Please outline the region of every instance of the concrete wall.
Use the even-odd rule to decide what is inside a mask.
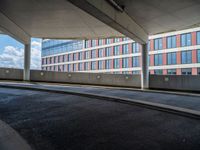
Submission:
[[[0,80],[23,80],[23,70],[21,69],[5,68],[0,68]]]
[[[195,75],[197,76],[177,75],[179,76],[175,75],[151,75],[150,78],[150,88],[159,89],[169,89],[176,90],[193,91],[200,91],[200,76]]]
[[[85,84],[102,85],[106,85],[130,87],[140,87],[140,75],[132,75],[114,74],[109,74],[91,73],[67,73],[59,72],[43,71],[31,70],[31,81],[35,81],[52,82],[72,83]]]

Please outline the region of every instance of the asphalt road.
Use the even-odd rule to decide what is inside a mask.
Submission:
[[[0,88],[0,119],[4,121],[19,133],[30,145],[35,150],[134,150],[161,150],[172,150],[176,149],[185,150],[199,149],[200,145],[200,120],[197,120],[177,115],[132,105],[90,98],[71,95],[23,90]]]

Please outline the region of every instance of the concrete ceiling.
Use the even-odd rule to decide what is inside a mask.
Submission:
[[[198,0],[114,0],[120,5],[126,6],[125,7],[125,12],[134,20],[150,35],[160,33],[177,30],[193,27],[199,26],[200,24],[200,1]]]
[[[124,6],[125,10],[124,12],[119,12],[105,0],[0,0],[0,28],[4,27],[4,31],[14,32],[14,35],[20,35],[23,42],[28,42],[27,37],[52,38],[57,39],[89,39],[93,38],[116,37],[123,36],[123,34],[139,42],[144,43],[148,41],[148,35],[156,34],[171,31],[193,27],[200,25],[200,0],[115,0],[116,3]]]
[[[65,38],[74,39],[80,38],[82,39],[89,38],[106,37],[123,36],[122,34],[110,27],[106,25],[97,19],[68,2],[67,0],[0,0],[0,12],[4,14],[12,21],[29,35],[32,37],[49,38],[61,38],[59,39]]]

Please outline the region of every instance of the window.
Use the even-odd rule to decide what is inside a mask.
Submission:
[[[96,50],[92,50],[91,53],[91,58],[96,58]]]
[[[176,69],[168,69],[167,72],[168,75],[176,75]]]
[[[170,48],[176,48],[176,36],[170,36],[168,37],[167,38],[167,46],[168,50]]]
[[[128,62],[129,58],[123,58],[122,61],[122,67],[124,68],[128,68],[129,66],[129,60]]]
[[[76,59],[76,53],[74,53],[73,56],[73,61],[77,60]]]
[[[86,62],[84,68],[85,66],[85,70],[89,70],[89,62]]]
[[[129,49],[128,44],[125,44],[123,45],[122,54],[128,54],[129,53]]]
[[[95,47],[96,45],[96,40],[92,40],[92,47]]]
[[[103,69],[103,61],[101,60],[99,61],[98,62],[98,69],[101,69],[99,70]]]
[[[197,50],[197,62],[200,63],[200,50]]]
[[[200,68],[197,68],[197,72],[199,76],[200,74]]]
[[[79,63],[78,66],[78,70],[81,71],[83,70],[83,63]]]
[[[91,70],[95,70],[96,68],[96,61],[92,61],[91,64]]]
[[[192,69],[190,68],[185,68],[180,71],[182,71],[182,75],[192,75]]]
[[[174,53],[167,53],[167,64],[169,65],[176,64],[176,52],[172,52]]]
[[[98,43],[100,44],[98,45],[103,45],[103,39],[99,39]]]
[[[106,57],[111,56],[111,47],[107,47],[109,48],[106,48]]]
[[[111,67],[111,60],[106,60],[105,63],[105,69],[110,69]]]
[[[82,60],[83,58],[83,52],[79,52],[79,60]]]
[[[85,43],[85,48],[88,48],[89,46],[89,40],[86,40]]]
[[[106,44],[111,44],[111,39],[109,38],[106,39]]]
[[[162,38],[157,38],[159,39],[154,39],[154,50],[161,50],[163,46],[162,42]]]
[[[120,47],[118,46],[114,46],[114,53],[115,57],[116,55],[120,55]]]
[[[162,64],[162,54],[155,54],[154,56],[154,60],[155,66],[163,65]]]
[[[114,67],[113,65],[114,69],[120,68],[119,61],[121,60],[118,59],[114,59]]]
[[[85,59],[89,59],[90,58],[89,55],[89,51],[86,51],[85,54]]]
[[[99,49],[98,53],[98,57],[103,57],[103,50],[105,49]]]
[[[76,64],[73,64],[73,70],[75,73],[76,69]]]
[[[122,71],[122,74],[130,74],[129,71]]]
[[[192,51],[184,51],[182,52],[181,53],[181,58],[182,64],[187,64],[192,63]]]
[[[163,70],[159,69],[155,70],[154,69],[154,74],[157,75],[162,75],[163,74]]]
[[[68,72],[72,71],[71,70],[71,64],[68,64]]]
[[[66,55],[63,55],[63,62],[66,62],[67,60],[67,59]]]
[[[197,44],[200,45],[200,31],[198,32],[197,33]]]
[[[187,46],[191,46],[191,33],[186,33],[188,34],[182,34],[181,37],[181,45],[182,47]]]
[[[72,61],[72,54],[68,54],[68,60],[69,62]]]
[[[135,67],[139,67],[140,66],[139,61],[139,56],[134,56],[132,59],[132,66]]]
[[[117,43],[115,42],[120,42],[120,38],[114,38],[114,42]]]
[[[66,69],[66,65],[63,65],[63,72],[64,72],[68,71]]]
[[[133,43],[132,44],[132,52],[135,53],[139,53],[139,44],[135,42]]]
[[[136,70],[138,71],[132,71],[132,74],[136,75],[141,73],[139,72],[141,71]]]
[[[56,63],[56,57],[57,56],[53,57],[53,61],[54,59],[53,63]]]
[[[126,41],[129,40],[129,39],[130,38],[126,37],[122,39],[124,40],[122,41]]]

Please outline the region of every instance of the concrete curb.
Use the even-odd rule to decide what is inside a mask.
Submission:
[[[31,148],[21,136],[13,129],[8,125],[2,121],[0,119],[0,150],[31,150]]]
[[[200,119],[200,111],[197,111],[185,108],[178,107],[164,104],[150,102],[138,100],[135,100],[127,98],[123,98],[112,96],[106,96],[101,94],[97,94],[82,92],[67,91],[51,89],[44,87],[33,87],[21,85],[12,85],[0,84],[0,87],[9,88],[20,89],[31,90],[49,92],[58,93],[62,94],[66,94],[82,96],[90,98],[96,98],[104,100],[106,100],[123,103],[126,104],[130,104],[140,106],[151,109],[156,110],[167,112],[183,116],[190,117],[197,119]]]

